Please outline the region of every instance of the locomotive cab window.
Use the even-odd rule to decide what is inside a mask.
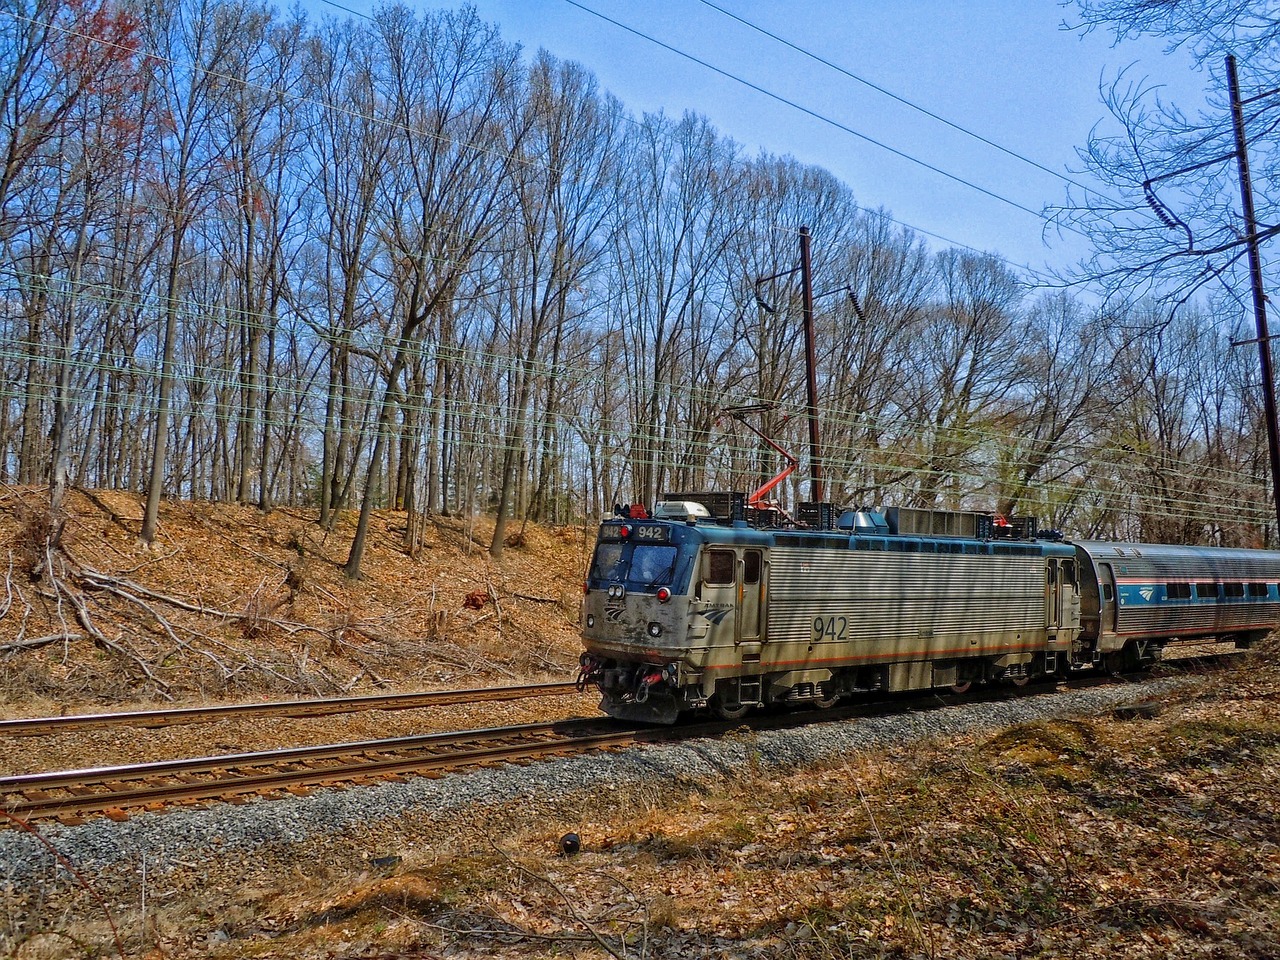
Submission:
[[[597,547],[590,574],[593,579],[614,580],[620,580],[626,577],[627,565],[623,557],[623,543],[601,543]]]
[[[644,544],[631,545],[619,542],[604,542],[597,546],[589,574],[590,579],[614,582],[641,582],[650,586],[671,583],[677,560],[677,548],[673,546]]]
[[[634,549],[630,575],[632,580],[645,582],[649,586],[671,583],[677,559],[677,548],[672,546],[637,545]]]
[[[704,563],[704,581],[710,585],[732,585],[735,581],[735,557],[733,551],[713,549],[707,551]]]

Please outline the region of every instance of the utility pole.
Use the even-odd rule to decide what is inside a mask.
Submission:
[[[755,298],[758,305],[769,314],[776,313],[777,308],[767,303],[760,294],[760,286],[767,282],[800,272],[802,301],[802,322],[806,355],[807,415],[810,445],[810,495],[813,502],[823,501],[823,471],[819,436],[814,309],[815,295],[812,288],[810,240],[810,232],[808,226],[801,226],[799,230],[800,248],[800,266],[767,276],[758,277],[755,281]],[[820,297],[840,291],[847,291],[860,315],[860,309],[850,286],[845,286],[816,295]]]
[[[1267,430],[1274,506],[1276,513],[1278,530],[1280,530],[1280,429],[1278,431],[1271,345],[1266,314],[1257,226],[1248,161],[1244,125],[1243,106],[1248,101],[1241,101],[1235,57],[1228,54],[1226,62],[1232,118],[1235,138],[1235,156],[1237,161],[1241,191],[1257,338],[1260,356],[1264,409]]]
[[[807,397],[807,410],[810,445],[810,492],[812,501],[819,502],[823,500],[823,482],[818,419],[814,308],[814,300],[811,276],[810,243],[810,232],[808,226],[801,226],[799,231],[800,237],[800,261],[803,324],[806,355]]]

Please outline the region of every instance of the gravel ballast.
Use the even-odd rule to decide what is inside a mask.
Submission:
[[[245,871],[248,862],[260,873],[290,866],[338,843],[357,841],[377,854],[403,834],[420,837],[420,843],[440,842],[469,826],[468,810],[508,807],[527,811],[527,816],[565,816],[587,796],[604,797],[609,791],[707,789],[749,767],[756,775],[826,761],[847,755],[1005,728],[1031,721],[1095,714],[1137,701],[1157,699],[1196,681],[1183,678],[1164,679],[1055,692],[996,702],[970,703],[764,732],[743,731],[718,740],[699,740],[463,773],[439,779],[417,778],[356,788],[318,791],[311,795],[137,816],[118,823],[104,818],[79,826],[39,825],[40,834],[49,844],[18,830],[0,831],[0,887],[18,891],[34,883],[48,891],[75,883],[51,852],[50,845],[87,880],[109,887],[113,879],[135,882],[140,869],[157,878],[180,869],[206,875]]]

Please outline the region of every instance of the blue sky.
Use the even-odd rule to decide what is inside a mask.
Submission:
[[[657,46],[580,8],[587,7],[865,135],[1035,211],[1064,199],[1066,186],[1060,179],[994,150],[752,30],[697,0],[472,0],[480,15],[531,54],[539,48],[585,65],[634,112],[696,110],[753,154],[761,149],[825,167],[851,186],[860,205],[883,208],[906,224],[1039,270],[1069,267],[1085,250],[1078,235],[1044,235],[1044,221],[918,165]],[[1166,95],[1185,107],[1198,107],[1206,79],[1181,56],[1166,56],[1160,43],[1148,41],[1113,46],[1111,35],[1062,29],[1075,9],[1050,0],[849,2],[826,0],[712,0],[716,5],[953,122],[1063,175],[1079,165],[1075,153],[1096,123],[1107,123],[1098,88],[1121,69],[1167,86]],[[351,9],[367,13],[375,4],[369,0],[341,0]],[[341,14],[331,6],[313,0],[315,12]],[[414,8],[451,6],[415,0]]]

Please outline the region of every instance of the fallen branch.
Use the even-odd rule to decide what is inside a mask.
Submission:
[[[179,637],[170,622],[149,604],[123,590],[106,587],[107,591],[133,604],[154,619],[168,637],[178,648],[204,657],[214,664],[221,672],[224,680],[230,675],[230,671],[222,661],[210,652],[195,646]]]
[[[60,633],[41,637],[28,639],[20,641],[16,641],[0,645],[0,653],[7,653],[22,650],[36,649],[58,643],[82,640],[88,638],[83,634],[72,634]]]
[[[12,606],[14,583],[13,579],[14,557],[12,550],[9,551],[9,564],[5,579],[5,590],[6,594],[3,609],[0,609],[0,619],[7,615]]]
[[[252,613],[229,611],[200,604],[194,604],[150,589],[133,581],[105,574],[92,568],[81,566],[77,571],[87,584],[123,597],[122,591],[144,597],[186,611],[231,621],[243,621],[254,620],[274,626],[291,635],[310,631],[328,639],[330,632],[301,622],[275,619]],[[136,601],[136,597],[128,597]]]
[[[111,640],[96,626],[81,596],[76,592],[69,589],[52,575],[52,570],[50,574],[60,592],[72,606],[76,612],[76,619],[87,632],[96,645],[131,662],[159,689],[167,695],[170,685],[155,675],[146,661],[121,645]]]
[[[164,561],[178,555],[182,552],[179,548],[163,555],[150,558],[135,566],[122,572],[130,574],[142,569],[147,566]]]

